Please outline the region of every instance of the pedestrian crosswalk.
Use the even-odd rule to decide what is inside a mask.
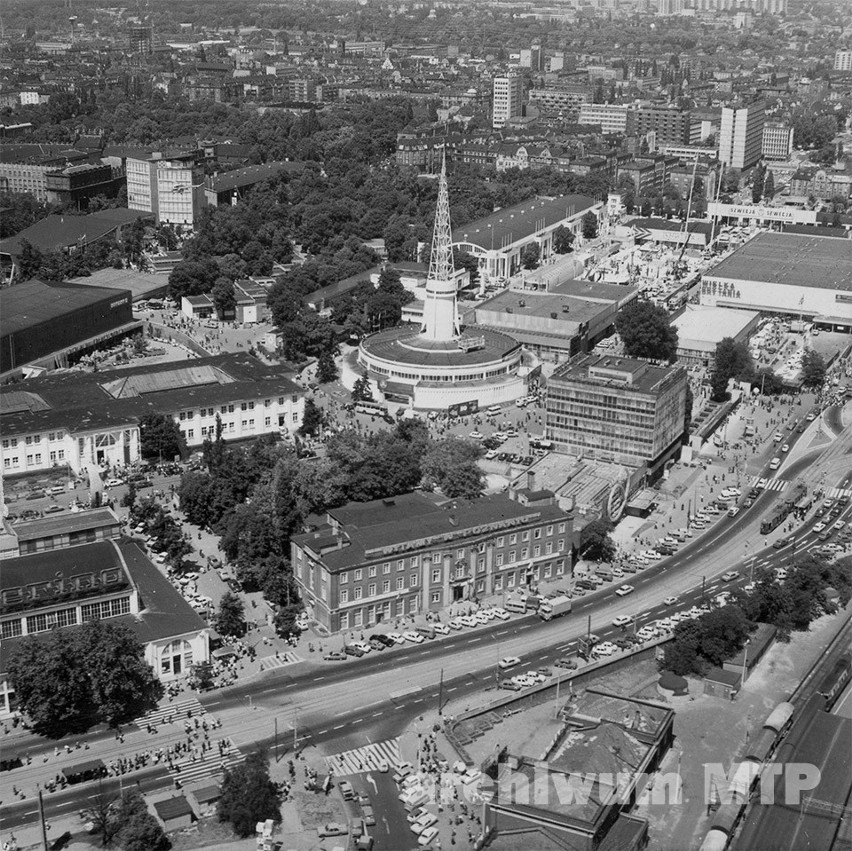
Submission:
[[[835,487],[830,490],[827,494],[828,498],[835,499],[843,498],[844,497],[848,498],[852,498],[852,488],[839,488]]]
[[[221,753],[217,747],[194,760],[189,757],[173,764],[170,773],[174,780],[178,781],[183,785],[212,777],[221,774],[244,761],[245,757],[229,740],[226,748]]]
[[[155,727],[163,724],[180,722],[188,718],[199,717],[206,713],[205,708],[193,697],[167,704],[149,712],[136,721],[137,725],[144,727],[150,725]]]
[[[303,661],[302,658],[293,652],[288,651],[272,656],[266,657],[260,660],[260,670],[262,671],[285,667]]]
[[[326,761],[330,771],[337,775],[345,775],[377,770],[384,767],[383,763],[391,768],[401,761],[399,737],[381,742],[373,743],[366,746],[326,757]]]
[[[766,478],[758,476],[755,476],[752,481],[752,487],[762,490],[783,491],[789,483],[788,480],[777,478]]]

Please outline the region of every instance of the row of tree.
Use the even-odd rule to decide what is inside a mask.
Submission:
[[[835,613],[839,607],[832,599],[836,592],[841,608],[846,606],[852,596],[852,557],[830,562],[809,554],[798,559],[783,581],[777,580],[771,567],[759,570],[755,578],[755,588],[749,592],[739,589],[733,594],[733,601],[694,620],[681,621],[675,628],[672,641],[666,645],[663,666],[679,675],[704,674],[710,666],[718,666],[739,652],[757,623],[765,623],[777,627],[781,640],[788,640],[793,631],[806,631],[813,620],[822,615]]]

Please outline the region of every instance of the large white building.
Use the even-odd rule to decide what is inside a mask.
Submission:
[[[852,49],[836,50],[834,61],[834,70],[841,71],[852,71]]]
[[[203,167],[199,161],[202,151],[170,154],[154,153],[146,158],[127,157],[126,164],[128,208],[153,213],[156,217],[157,222],[190,228],[194,227],[198,216],[205,205],[205,177]]]
[[[766,232],[756,236],[703,275],[700,293],[700,304],[817,318],[828,323],[833,318],[849,323],[852,316],[852,243],[849,239],[773,232]]]
[[[794,136],[794,128],[779,122],[766,122],[763,129],[762,144],[762,154],[765,159],[784,161],[788,160],[793,152]]]
[[[723,107],[721,116],[719,157],[725,167],[738,169],[746,169],[756,164],[761,157],[765,119],[765,104],[761,101],[756,101],[748,105]]]
[[[214,437],[219,420],[224,440],[246,440],[265,434],[292,435],[301,423],[304,407],[303,390],[287,378],[249,355],[228,354],[179,363],[167,363],[108,372],[50,375],[0,387],[0,422],[2,426],[2,470],[6,476],[68,466],[75,472],[106,465],[127,465],[140,460],[140,421],[146,413],[169,414],[177,422],[189,448],[199,448],[207,437]]]
[[[580,108],[578,123],[586,125],[600,125],[602,134],[618,133],[628,135],[632,132],[635,121],[635,113],[630,106],[619,104],[605,104],[583,103]]]
[[[523,78],[512,74],[505,76],[496,76],[493,81],[492,110],[492,124],[494,128],[501,128],[508,122],[522,115],[523,107]]]

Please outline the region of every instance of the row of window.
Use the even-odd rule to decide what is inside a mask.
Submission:
[[[21,442],[28,446],[41,443],[42,439],[42,434],[37,434],[21,438]],[[18,447],[19,438],[13,438],[2,439],[2,448],[5,449]],[[57,432],[49,432],[47,438],[49,442],[53,442],[65,439],[65,431],[59,431]]]
[[[87,622],[129,614],[130,610],[130,596],[115,599],[84,604],[79,607],[80,618],[78,620],[78,609],[75,607],[44,614],[35,614],[26,617],[27,634],[31,635],[47,631],[55,627],[61,628]],[[21,636],[23,632],[23,620],[19,619],[4,621],[0,630],[3,639]]]
[[[20,456],[5,456],[3,460],[3,465],[4,469],[13,469],[20,466]],[[42,453],[35,453],[26,455],[26,466],[38,466],[42,464]],[[65,457],[64,449],[49,452],[49,458],[51,463],[58,463],[64,461]]]
[[[255,409],[256,402],[252,401],[238,403],[233,403],[220,406],[218,414],[234,413],[238,404],[241,411],[251,411]],[[191,420],[195,417],[195,410],[187,410],[178,412],[178,417],[179,421]],[[202,418],[215,416],[217,410],[213,407],[208,408],[200,408],[199,413],[200,417]],[[269,408],[272,406],[272,399],[268,398],[263,401],[263,408]],[[277,401],[279,406],[285,405],[285,396],[280,396]],[[292,404],[298,403],[298,395],[293,395],[289,398]],[[261,405],[258,401],[257,406]]]

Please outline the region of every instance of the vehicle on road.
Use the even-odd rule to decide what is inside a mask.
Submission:
[[[634,586],[625,584],[616,589],[615,593],[619,596],[625,596],[631,593],[635,590]]]
[[[790,448],[788,443],[786,443],[781,446],[781,452],[784,453],[788,452]]]
[[[772,546],[775,549],[780,549],[791,544],[792,542],[792,538],[788,536],[787,537],[783,537],[774,542]]]
[[[675,596],[669,596],[664,599],[663,603],[668,606],[674,605],[678,602],[678,598]]]
[[[344,800],[353,800],[355,796],[354,790],[350,782],[342,779],[338,785],[341,792],[343,796]]]
[[[633,620],[632,616],[627,615],[623,615],[615,618],[612,622],[613,626],[620,627],[624,627],[630,624]]]
[[[349,831],[348,827],[342,824],[334,822],[329,822],[317,828],[319,838],[348,835]]]
[[[826,529],[826,523],[822,522],[817,522],[812,529],[812,531],[815,535],[821,532]]]
[[[728,511],[728,516],[733,517],[737,516],[740,512],[740,508],[737,506],[732,506]]]
[[[497,665],[502,669],[507,669],[514,666],[519,665],[521,661],[519,657],[513,656],[508,656],[500,659]]]
[[[845,521],[841,520],[837,520],[833,525],[833,529],[838,531],[843,529],[846,525]]]
[[[722,581],[727,582],[732,581],[738,578],[740,574],[736,571],[728,571],[723,573],[721,577]]]

